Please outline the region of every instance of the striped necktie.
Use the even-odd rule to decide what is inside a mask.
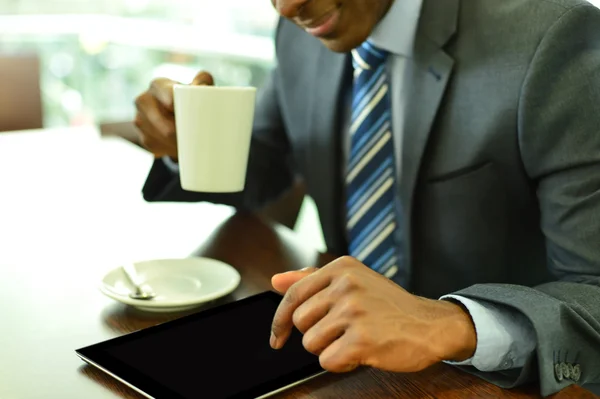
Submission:
[[[351,146],[346,180],[347,188],[347,228],[349,240],[349,254],[373,269],[389,278],[393,278],[398,272],[398,251],[399,247],[395,241],[395,233],[398,226],[396,203],[396,173],[392,132],[390,89],[385,68],[386,52],[377,48],[367,41],[352,52],[354,71],[354,80],[351,124],[350,123]]]

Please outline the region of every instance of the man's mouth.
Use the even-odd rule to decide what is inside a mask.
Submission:
[[[340,16],[340,9],[341,8],[337,7],[322,16],[311,21],[305,23],[301,23],[301,27],[302,25],[306,31],[306,32],[316,37],[322,37],[326,36],[330,34],[334,31],[338,24]]]

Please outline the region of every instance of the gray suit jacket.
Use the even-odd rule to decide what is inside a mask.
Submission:
[[[600,10],[581,0],[425,0],[414,51],[405,74],[410,99],[404,129],[401,185],[399,195],[403,207],[406,265],[411,271],[411,292],[434,298],[453,292],[476,300],[493,302],[524,313],[536,329],[538,346],[524,368],[501,373],[475,373],[503,387],[513,387],[539,378],[542,394],[549,395],[574,382],[555,376],[555,364],[562,361],[581,364],[581,383],[600,382]],[[343,229],[343,188],[340,176],[341,99],[351,87],[351,70],[348,55],[333,53],[289,22],[280,22],[277,38],[277,67],[259,95],[246,191],[232,195],[187,193],[160,161],[154,165],[144,190],[147,200],[211,201],[255,209],[276,198],[290,186],[296,173],[304,178],[317,205],[329,251],[342,255],[347,252]]]

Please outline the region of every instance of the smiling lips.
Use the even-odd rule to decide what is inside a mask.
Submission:
[[[315,20],[316,23],[312,24],[306,24],[305,29],[308,33],[316,37],[323,37],[328,35],[332,33],[335,29],[338,23],[340,15],[340,11],[339,8],[335,8],[335,9],[329,12],[322,17]]]

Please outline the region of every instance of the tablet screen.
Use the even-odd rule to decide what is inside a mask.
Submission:
[[[318,359],[303,348],[301,334],[296,329],[283,349],[274,351],[269,344],[270,330],[273,317],[282,297],[272,292],[262,294],[154,327],[77,351],[81,355],[152,397],[206,398],[224,398],[258,397],[321,372]]]

